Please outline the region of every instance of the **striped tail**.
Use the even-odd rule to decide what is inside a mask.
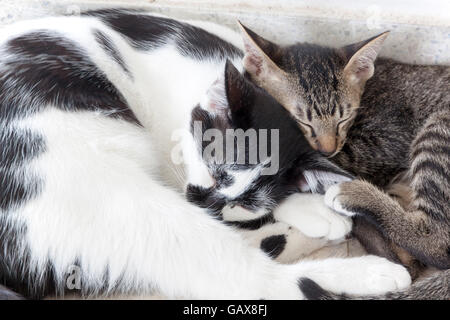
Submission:
[[[390,292],[386,294],[378,296],[356,296],[344,294],[338,294],[327,291],[311,280],[307,278],[301,279],[299,285],[307,300],[450,300],[450,269],[444,271],[438,272],[427,278],[416,282],[410,287],[404,291]]]

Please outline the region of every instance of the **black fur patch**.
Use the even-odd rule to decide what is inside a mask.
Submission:
[[[0,150],[0,210],[6,211],[12,208],[15,208],[38,194],[41,184],[38,178],[33,176],[26,168],[26,163],[43,152],[45,149],[45,144],[43,140],[39,135],[35,134],[28,130],[11,129],[5,129],[0,131],[0,146],[2,146],[2,150]]]
[[[0,133],[0,144],[1,148],[0,155],[0,164],[19,165],[26,161],[28,161],[41,154],[44,148],[44,141],[42,137],[28,130],[13,128],[1,130]]]
[[[96,39],[96,40],[105,51],[107,53],[116,61],[118,65],[120,65],[124,72],[128,74],[131,77],[130,71],[128,69],[120,53],[113,42],[112,41],[106,34],[99,30],[94,30],[94,35]]]
[[[298,282],[299,287],[303,294],[307,300],[332,300],[332,298],[328,292],[326,291],[315,282],[312,280],[308,278],[301,278]]]
[[[6,49],[10,57],[2,61],[4,65],[1,71],[4,75],[0,81],[0,119],[9,120],[39,111],[48,104],[70,111],[98,111],[103,112],[107,115],[124,119],[137,124],[139,123],[132,111],[128,107],[124,98],[97,67],[88,57],[83,50],[69,40],[57,34],[46,31],[34,31],[10,40],[6,45]]]
[[[226,199],[218,194],[214,192],[214,188],[205,188],[189,184],[186,191],[186,197],[188,201],[202,208],[207,209],[210,214],[215,215],[220,215],[221,211],[226,204]]]
[[[43,298],[44,296],[55,292],[55,279],[53,269],[49,263],[40,270],[42,274],[38,275],[30,268],[30,264],[31,259],[28,247],[23,245],[22,241],[26,236],[26,226],[15,221],[13,226],[8,221],[8,217],[3,214],[0,217],[0,250],[0,284],[28,298],[35,299]],[[4,292],[0,291],[0,295]]]
[[[268,214],[264,216],[256,219],[251,220],[237,221],[224,221],[225,224],[236,227],[241,229],[252,230],[256,230],[269,223],[273,223],[276,221],[275,220],[272,214]]]
[[[272,258],[274,259],[280,255],[283,251],[287,243],[285,235],[273,235],[262,240],[260,246],[261,249],[265,252]]]
[[[5,211],[16,207],[37,195],[40,190],[39,178],[31,176],[31,174],[27,172],[21,172],[16,169],[0,167],[0,209]],[[27,178],[25,181],[25,175]]]
[[[171,19],[161,17],[149,16],[145,11],[114,9],[105,9],[107,10],[88,11],[83,14],[98,17],[116,31],[125,36],[133,47],[140,50],[149,50],[158,48],[169,41],[175,41],[178,49],[181,54],[197,59],[203,59],[213,57],[218,57],[223,58],[235,56],[242,56],[242,52],[238,48],[203,29]]]

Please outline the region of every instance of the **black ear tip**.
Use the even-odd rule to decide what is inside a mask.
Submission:
[[[227,58],[225,64],[225,69],[227,70],[233,66],[232,62]]]
[[[238,26],[243,29],[243,32],[244,30],[247,34],[249,31],[252,31],[247,27],[239,20],[237,20]]]
[[[391,31],[389,30],[387,30],[381,33],[377,36],[376,37],[376,38],[381,37],[386,38],[388,35],[389,37],[389,35]]]

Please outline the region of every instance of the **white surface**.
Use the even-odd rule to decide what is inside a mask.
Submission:
[[[339,1],[323,0],[310,0],[306,1],[290,0],[196,0],[192,1],[180,0],[130,0],[126,1],[92,0],[71,1],[63,0],[0,0],[0,24],[7,24],[16,20],[52,14],[75,14],[88,8],[110,7],[115,6],[142,7],[174,17],[194,19],[212,20],[236,28],[235,20],[239,19],[245,24],[267,38],[282,44],[304,41],[326,45],[338,46],[362,40],[387,30],[392,31],[384,46],[381,55],[412,63],[441,64],[450,65],[450,0],[413,1],[365,0],[356,1],[344,0]]]

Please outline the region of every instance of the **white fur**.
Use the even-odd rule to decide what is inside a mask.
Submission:
[[[339,196],[341,192],[339,183],[330,187],[325,194],[325,198],[324,199],[326,205],[338,213],[343,215],[346,216],[351,217],[355,215],[357,213],[349,211],[344,208],[342,204],[339,200]]]
[[[253,212],[246,209],[238,205],[234,206],[226,205],[222,210],[223,219],[226,221],[246,221],[256,219],[261,217],[267,214],[268,213],[264,210],[260,210],[257,212]]]
[[[308,191],[317,192],[319,191],[319,183],[327,190],[327,188],[337,183],[346,181],[350,181],[351,179],[341,175],[330,172],[323,171],[319,170],[305,170],[303,173],[306,183],[307,184],[300,185],[301,191],[304,192]]]
[[[137,52],[119,35],[96,19],[81,17],[65,17],[28,21],[8,27],[0,32],[1,43],[28,31],[39,29],[53,30],[74,41],[87,51],[92,59],[122,93],[144,128],[99,113],[77,112],[64,112],[50,105],[42,112],[25,118],[14,125],[32,130],[45,138],[47,151],[29,163],[28,171],[37,175],[43,180],[43,192],[38,196],[13,212],[0,212],[14,223],[23,222],[27,225],[26,242],[30,249],[31,263],[39,271],[49,261],[53,264],[56,277],[62,281],[74,261],[78,261],[82,271],[82,284],[89,287],[101,287],[106,273],[110,289],[119,284],[119,291],[146,294],[155,290],[170,298],[242,298],[246,299],[275,298],[303,298],[296,281],[302,277],[309,277],[328,289],[358,294],[372,294],[403,288],[409,284],[409,276],[405,269],[382,258],[370,257],[325,260],[320,262],[303,262],[292,265],[282,265],[273,261],[258,249],[249,245],[239,233],[211,218],[203,210],[187,202],[180,192],[186,183],[185,168],[172,162],[172,150],[176,143],[171,136],[176,129],[186,130],[192,108],[223,70],[224,61],[197,61],[181,55],[170,44],[149,53]],[[342,220],[328,219],[306,201],[297,200],[294,210],[302,216],[310,209],[320,215],[319,220],[301,218],[290,221],[313,236],[322,234],[330,239],[345,235],[349,225]],[[101,30],[114,40],[133,76],[129,77],[96,45],[90,31],[94,28]],[[247,188],[254,172],[246,172],[235,175],[239,187],[223,188],[223,195],[232,196]],[[213,183],[206,168],[187,169],[187,179],[209,185]],[[209,24],[207,29],[239,45],[239,36],[229,30]],[[291,215],[278,213],[288,220]],[[327,228],[319,226],[324,219]],[[303,227],[309,220],[312,227]],[[203,178],[195,179],[200,171]]]
[[[245,191],[249,189],[254,180],[261,175],[262,166],[257,166],[254,168],[245,170],[235,171],[227,171],[234,180],[232,185],[223,188],[218,191],[225,196],[232,199],[237,197]]]
[[[276,208],[274,212],[274,216],[276,220],[282,221],[296,228],[306,235],[313,238],[324,237],[330,240],[335,240],[344,238],[351,230],[352,224],[351,220],[333,212],[326,207],[323,201],[323,196],[316,194],[294,194],[287,199]]]

